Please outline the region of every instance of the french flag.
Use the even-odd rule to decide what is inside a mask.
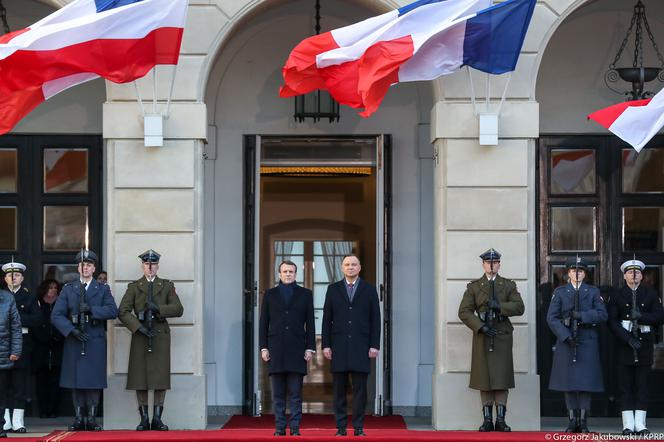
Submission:
[[[0,135],[8,132],[27,114],[45,100],[70,87],[101,77],[117,83],[129,82],[144,76],[157,64],[177,64],[184,27],[188,0],[76,0],[28,28],[0,36]]]
[[[500,74],[514,70],[537,0],[509,0],[493,6],[491,0],[418,0],[406,6],[364,21],[305,39],[293,49],[282,70],[284,83],[280,90],[280,97],[289,97],[308,93],[317,89],[328,90],[337,102],[356,108],[365,108],[360,115],[367,117],[376,111],[390,86],[399,82],[431,80],[443,75],[452,73],[466,65],[487,73]]]
[[[591,114],[587,118],[595,121],[629,144],[638,152],[655,136],[664,125],[664,88],[651,99],[637,100],[620,103],[597,111]]]

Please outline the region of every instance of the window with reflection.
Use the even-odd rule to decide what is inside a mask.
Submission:
[[[43,226],[43,247],[44,251],[75,251],[85,246],[85,233],[88,220],[88,210],[87,206],[44,206],[43,211],[44,217]]]
[[[663,233],[664,225],[664,207],[624,207],[622,210],[623,232],[623,251],[660,252],[664,250],[664,237]]]
[[[569,279],[567,269],[564,264],[552,264],[551,267],[552,282],[553,289],[567,284],[570,282]],[[596,278],[596,265],[588,265],[588,270],[584,279],[584,283],[592,285],[597,285],[595,284]]]
[[[596,251],[596,207],[551,207],[551,250],[558,252],[581,251]]]
[[[68,149],[46,148],[44,152],[43,168],[44,172],[44,193],[84,193],[88,192],[88,149]]]
[[[275,257],[274,262],[274,285],[279,284],[279,266],[282,261],[289,260],[295,263],[297,267],[296,280],[301,286],[305,276],[304,261],[304,241],[274,241],[274,253]]]
[[[552,149],[550,156],[550,185],[552,194],[592,194],[596,193],[596,168],[595,149]]]
[[[0,148],[0,193],[17,193],[17,182],[18,172],[17,149],[10,149]]]
[[[64,284],[75,280],[79,277],[77,264],[43,264],[43,279],[54,279]]]
[[[623,193],[660,193],[664,192],[664,148],[647,148],[638,153],[633,149],[622,149],[622,189]]]
[[[9,251],[14,251],[17,247],[17,207],[0,207],[0,250]]]

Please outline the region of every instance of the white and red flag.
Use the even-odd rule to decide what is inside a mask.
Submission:
[[[638,152],[655,136],[664,125],[664,88],[651,99],[630,101],[617,104],[591,113],[587,118],[595,121],[629,144]]]
[[[66,6],[27,28],[0,36],[0,135],[8,132],[26,115],[43,101],[68,88],[99,77],[118,83],[130,82],[145,75],[156,65],[162,64],[171,65],[177,64],[184,27],[188,0],[75,0]]]
[[[487,73],[500,74],[514,70],[537,0],[507,0],[492,7],[492,0],[418,0],[408,5],[358,23],[305,39],[293,49],[282,70],[284,83],[280,90],[280,97],[289,97],[308,93],[316,89],[326,89],[338,103],[365,110],[360,115],[367,117],[376,111],[391,85],[400,82],[431,80],[443,75],[452,73],[466,65]]]

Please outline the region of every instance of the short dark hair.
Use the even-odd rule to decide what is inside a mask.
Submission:
[[[344,255],[342,259],[342,263],[347,258],[353,257],[357,259],[360,264],[361,264],[361,260],[360,259],[356,254],[352,253],[350,254]]]
[[[297,273],[297,266],[293,261],[289,260],[283,260],[279,265],[278,269],[280,274],[281,270],[281,267],[284,265],[294,266],[295,268],[295,273]]]

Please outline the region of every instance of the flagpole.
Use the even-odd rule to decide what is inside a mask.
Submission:
[[[476,101],[475,96],[475,92],[473,80],[471,71],[469,66],[466,66],[468,74],[470,84],[471,94],[471,100],[473,108],[474,113],[475,117],[478,114]]]
[[[172,99],[175,81],[177,70],[178,64],[174,64],[176,65],[173,65],[173,72],[171,82],[169,95],[167,100],[167,104],[166,111],[164,117],[166,119],[168,119],[170,115],[170,107]]]
[[[498,109],[497,114],[498,115],[500,115],[503,104],[505,102],[507,90],[511,79],[512,73],[510,72],[509,71],[506,83],[504,89]]]
[[[489,112],[490,92],[490,80],[488,72],[486,75],[486,91],[485,108],[485,112]]]
[[[135,79],[133,82],[138,101],[142,116],[145,116],[145,111],[139,89],[137,85],[137,81]]]
[[[157,69],[157,65],[155,65],[153,69],[153,114],[157,114],[157,77],[156,73]]]

